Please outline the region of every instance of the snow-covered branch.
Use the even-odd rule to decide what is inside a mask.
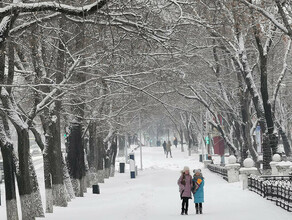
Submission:
[[[32,12],[49,11],[60,12],[64,14],[85,17],[96,12],[98,10],[102,8],[108,1],[109,0],[99,0],[95,2],[81,7],[76,7],[69,5],[53,1],[44,2],[28,3],[18,3],[10,4],[0,9],[0,16],[3,17],[8,15],[15,14],[23,12]]]
[[[268,19],[276,26],[286,34],[289,34],[289,31],[287,29],[282,23],[278,22],[274,15],[270,13],[262,8],[246,0],[240,0],[240,2],[241,2],[250,8],[254,9],[259,12]]]

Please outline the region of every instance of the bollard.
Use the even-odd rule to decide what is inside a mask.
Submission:
[[[135,172],[135,161],[132,159],[130,159],[130,176],[132,179],[136,177]]]
[[[125,163],[121,162],[119,163],[120,173],[125,173]]]
[[[94,194],[100,194],[100,191],[99,186],[97,183],[96,185],[92,185],[93,193]]]
[[[129,157],[130,161],[131,159],[135,161],[135,157],[134,153],[129,153]]]

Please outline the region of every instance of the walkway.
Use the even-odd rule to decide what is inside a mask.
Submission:
[[[219,176],[206,170],[202,170],[206,180],[205,189],[205,202],[203,206],[203,215],[195,215],[193,202],[190,203],[189,216],[180,216],[180,201],[178,189],[176,182],[184,165],[188,165],[191,169],[203,167],[198,161],[198,155],[188,157],[186,152],[182,153],[177,149],[173,149],[173,158],[164,158],[162,148],[143,148],[144,171],[140,172],[136,179],[130,179],[128,172],[123,174],[117,173],[115,177],[106,180],[104,184],[100,184],[101,195],[94,195],[90,192],[86,194],[84,198],[78,198],[71,202],[67,208],[55,208],[54,214],[46,214],[45,220],[112,220],[170,220],[183,219],[218,220],[258,220],[262,219],[269,220],[292,220],[292,214],[278,207],[273,203],[248,190],[242,191],[240,183],[229,184]],[[137,152],[135,157],[139,157],[139,152]],[[138,160],[136,164],[140,164]]]

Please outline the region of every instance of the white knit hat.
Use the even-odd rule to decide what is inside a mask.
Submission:
[[[196,173],[201,173],[201,169],[194,169],[193,171],[194,175]]]
[[[182,172],[189,171],[190,170],[188,166],[185,166],[183,170],[182,171]]]

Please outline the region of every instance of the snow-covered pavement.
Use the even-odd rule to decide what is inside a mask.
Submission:
[[[82,198],[78,198],[69,203],[69,207],[65,208],[54,207],[54,214],[46,214],[46,220],[84,220],[82,219],[91,220],[159,220],[163,219],[174,220],[183,218],[191,219],[214,220],[273,220],[277,219],[282,220],[291,220],[292,214],[278,207],[273,203],[248,190],[242,191],[240,183],[229,184],[219,176],[203,169],[203,173],[205,177],[205,202],[203,205],[203,215],[195,215],[193,202],[190,200],[189,216],[180,216],[180,210],[181,202],[178,191],[177,180],[180,174],[180,170],[186,165],[192,169],[197,168],[202,168],[202,164],[198,162],[198,155],[187,156],[187,152],[181,153],[179,149],[173,149],[173,158],[165,158],[163,152],[162,148],[154,148],[143,147],[143,162],[144,170],[139,172],[136,179],[130,179],[128,168],[124,174],[116,173],[115,177],[107,179],[104,184],[100,184],[101,195],[92,194],[91,190]],[[1,207],[0,210],[0,219],[2,219],[5,210]],[[135,156],[139,167],[139,150]]]

